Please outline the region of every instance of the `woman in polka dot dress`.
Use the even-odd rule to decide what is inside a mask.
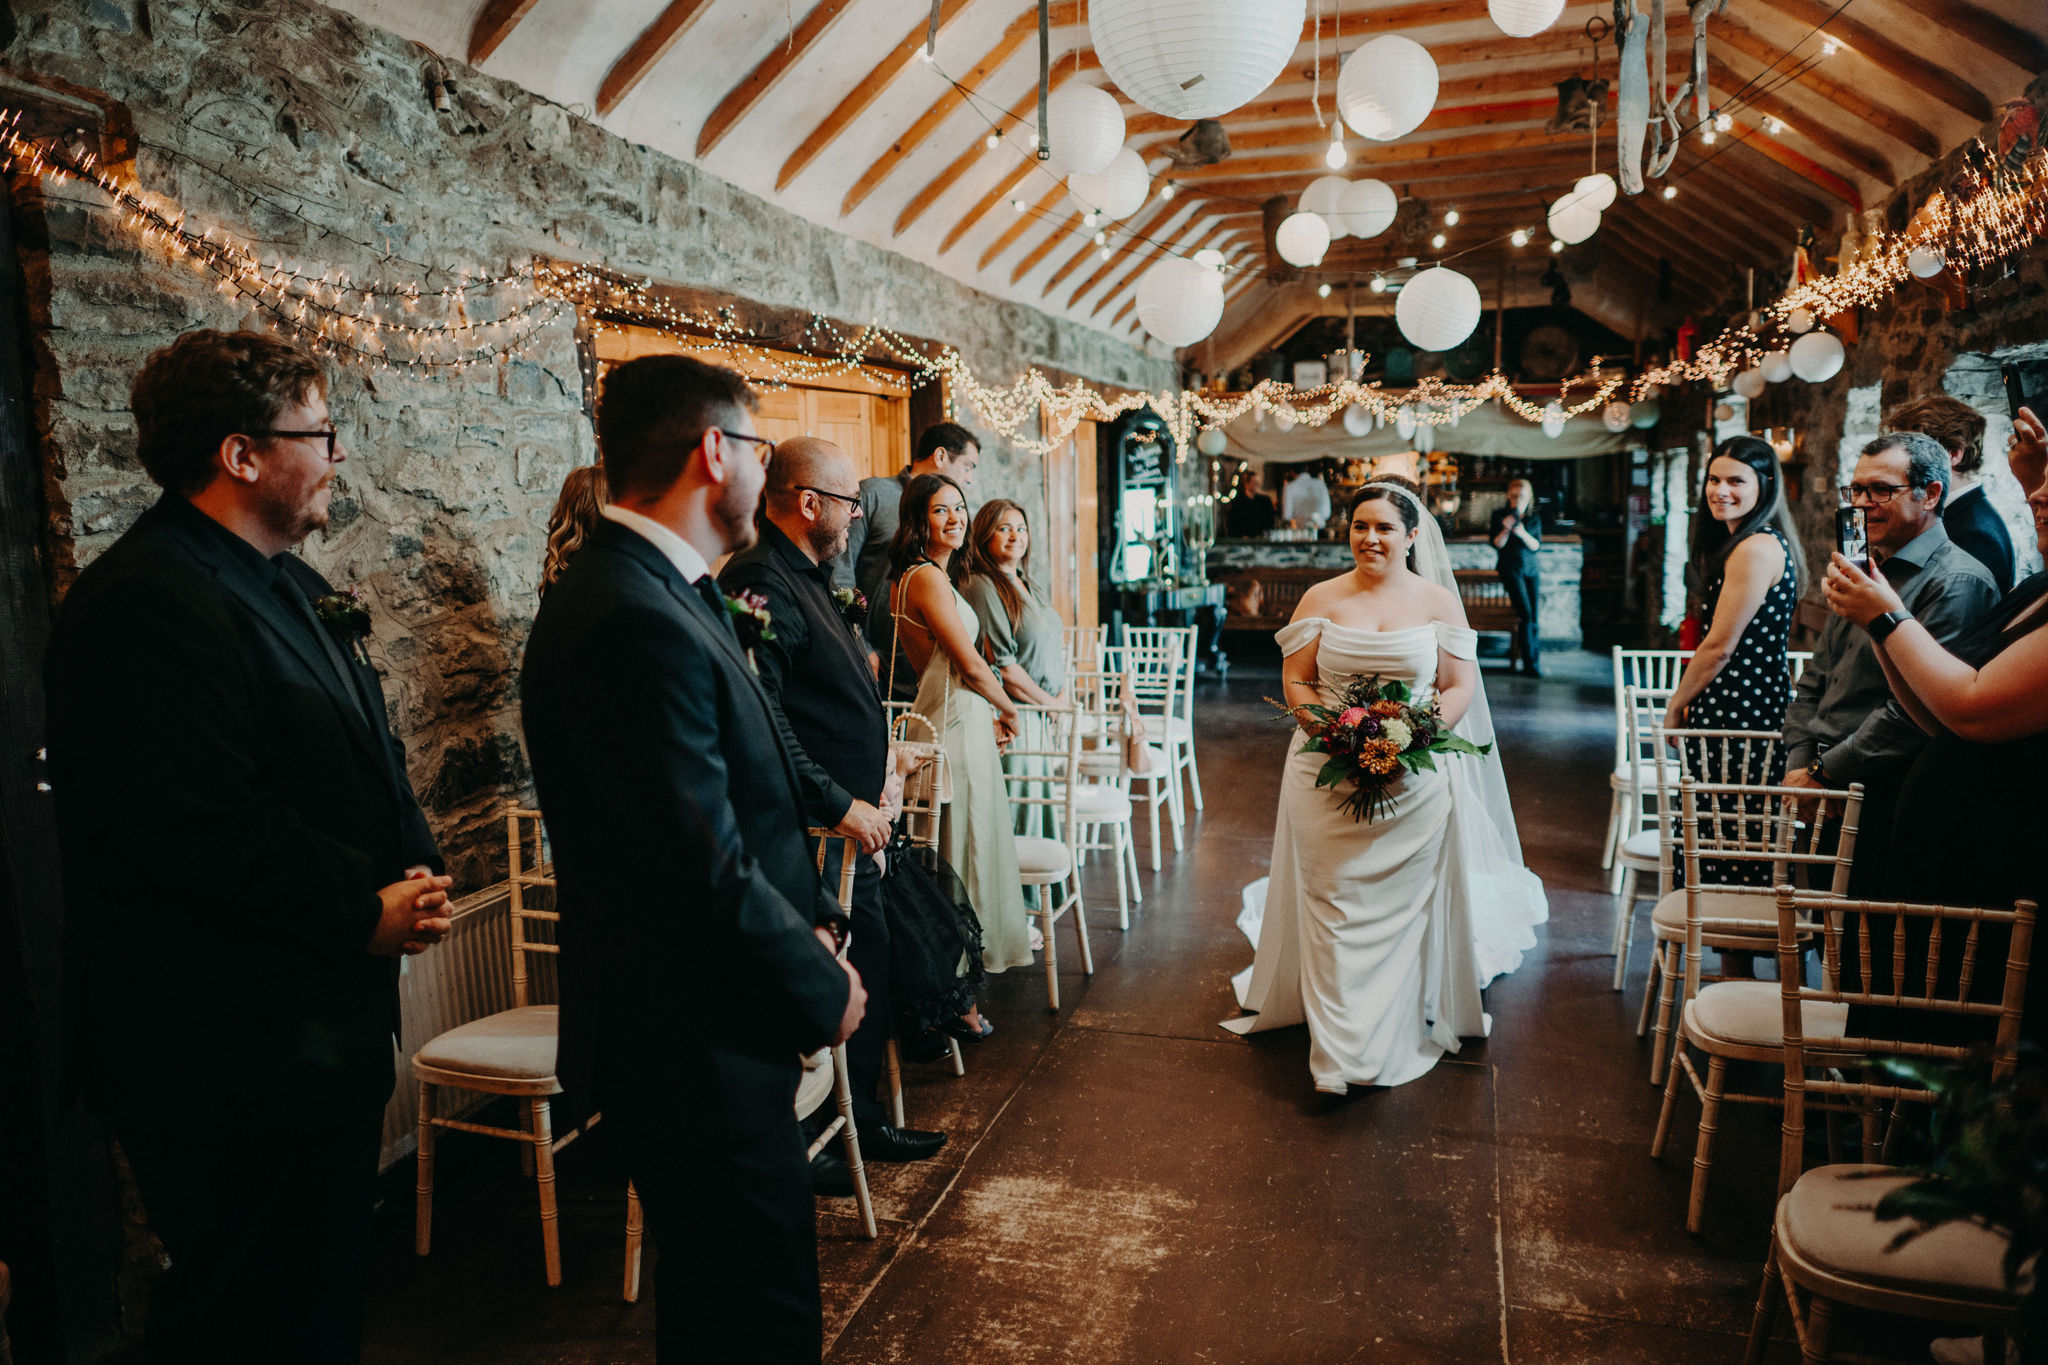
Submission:
[[[1709,461],[1694,527],[1689,579],[1702,590],[1705,634],[1671,698],[1664,721],[1666,728],[1781,731],[1791,690],[1786,644],[1805,564],[1783,495],[1780,467],[1771,445],[1757,438],[1743,435],[1724,442]],[[1783,750],[1773,745],[1768,768],[1761,753],[1751,752],[1743,772],[1723,772],[1718,754],[1700,752],[1705,746],[1696,741],[1687,744],[1686,767],[1703,781],[1771,785],[1783,780]],[[1702,860],[1703,881],[1721,884],[1766,884],[1770,869],[1757,863],[1725,864]]]

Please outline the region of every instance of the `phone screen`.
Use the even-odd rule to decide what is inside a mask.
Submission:
[[[1837,509],[1837,538],[1839,552],[1860,570],[1868,574],[1871,564],[1868,546],[1865,508],[1855,506],[1844,506]]]
[[[2020,407],[2026,407],[2038,417],[2048,421],[2048,362],[2010,362],[2001,366],[2009,416],[2017,418]]]

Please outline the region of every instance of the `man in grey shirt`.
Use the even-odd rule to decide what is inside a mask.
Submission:
[[[897,475],[866,478],[858,485],[862,516],[853,522],[846,550],[830,563],[833,587],[855,587],[872,600],[876,597],[889,575],[888,555],[897,527],[901,499],[910,479],[923,474],[943,474],[955,480],[965,493],[971,492],[979,456],[979,443],[967,428],[948,422],[933,425],[920,436],[913,462]]]
[[[1862,896],[1881,884],[1881,856],[1889,844],[1892,807],[1900,779],[1927,739],[1893,698],[1867,632],[1831,614],[1787,710],[1784,732],[1788,786],[1841,789],[1859,781],[1865,788],[1850,894]],[[1920,433],[1893,433],[1866,444],[1845,492],[1854,505],[1864,506],[1871,553],[1908,612],[1945,645],[1990,611],[2000,595],[1990,571],[1948,538],[1941,511],[1950,474],[1948,453],[1937,440]]]

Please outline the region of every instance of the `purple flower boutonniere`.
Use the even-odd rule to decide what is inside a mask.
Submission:
[[[750,664],[758,671],[753,652],[760,643],[773,641],[777,638],[772,629],[772,617],[766,598],[756,591],[745,590],[725,597],[725,604],[740,644],[746,653]]]
[[[841,587],[833,590],[832,596],[846,624],[858,638],[864,631],[870,605],[866,596],[855,588]]]
[[[318,621],[345,647],[356,662],[367,665],[371,663],[366,643],[371,631],[372,619],[359,586],[352,585],[343,590],[317,598],[311,604]]]

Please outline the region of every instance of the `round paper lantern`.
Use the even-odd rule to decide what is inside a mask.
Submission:
[[[1328,224],[1317,214],[1310,212],[1296,212],[1283,220],[1276,232],[1275,243],[1282,258],[1290,264],[1299,267],[1310,267],[1321,261],[1331,243]]]
[[[1543,410],[1541,420],[1541,428],[1545,436],[1554,439],[1558,438],[1564,429],[1567,419],[1561,403],[1557,400],[1552,400]]]
[[[1306,0],[1095,0],[1088,13],[1091,44],[1113,83],[1139,105],[1178,121],[1214,118],[1237,108],[1269,86],[1283,70],[1297,46],[1306,14]]]
[[[1227,259],[1222,251],[1214,248],[1206,248],[1195,252],[1192,258],[1196,263],[1211,269],[1220,271],[1227,264]]]
[[[1136,151],[1126,147],[1118,150],[1104,169],[1094,174],[1074,174],[1067,178],[1070,202],[1082,213],[1095,212],[1107,220],[1114,221],[1128,217],[1142,208],[1149,191],[1149,177],[1143,160]]]
[[[1811,331],[1816,323],[1815,315],[1808,309],[1800,307],[1792,310],[1787,316],[1787,327],[1795,334],[1803,334]]]
[[[1768,383],[1780,383],[1792,377],[1792,368],[1789,350],[1777,350],[1765,354],[1758,365]]]
[[[1112,94],[1100,87],[1071,83],[1050,93],[1047,108],[1048,143],[1056,158],[1073,173],[1093,174],[1104,170],[1124,143],[1125,122],[1120,104]]]
[[[1547,217],[1548,226],[1554,240],[1567,244],[1576,244],[1589,238],[1600,228],[1601,212],[1590,197],[1574,191],[1563,196],[1550,207]]]
[[[1345,409],[1342,420],[1345,431],[1353,437],[1362,437],[1369,434],[1374,428],[1373,414],[1365,408],[1357,404],[1352,404]]]
[[[1811,383],[1823,382],[1833,377],[1842,369],[1845,358],[1845,349],[1840,338],[1831,332],[1813,331],[1795,341],[1789,352],[1792,371],[1801,379]]]
[[[1734,391],[1747,399],[1755,399],[1763,393],[1768,385],[1761,369],[1751,368],[1743,371],[1736,376],[1732,384]]]
[[[1297,423],[1297,418],[1291,411],[1283,410],[1275,410],[1272,415],[1275,428],[1283,434],[1292,430]]]
[[[1547,29],[1557,20],[1563,8],[1563,0],[1489,0],[1488,9],[1493,22],[1506,34],[1513,37],[1530,37]]]
[[[1362,238],[1375,237],[1392,225],[1398,213],[1398,197],[1391,187],[1378,179],[1363,179],[1348,183],[1340,196],[1338,208],[1349,234]]]
[[[1602,171],[1582,177],[1576,182],[1573,193],[1584,198],[1597,211],[1603,212],[1614,204],[1618,196],[1618,187],[1613,177]]]
[[[1343,221],[1341,211],[1341,197],[1349,187],[1349,182],[1339,175],[1325,175],[1315,179],[1301,192],[1299,204],[1300,210],[1323,218],[1333,241],[1349,234],[1348,224]]]
[[[1390,141],[1412,132],[1428,116],[1438,97],[1438,74],[1436,64],[1424,47],[1405,37],[1389,34],[1368,41],[1346,56],[1338,76],[1337,103],[1345,124],[1371,140]]]
[[[1198,451],[1204,455],[1213,457],[1223,455],[1229,446],[1224,432],[1217,428],[1209,428],[1198,433],[1195,443]]]
[[[1631,405],[1631,425],[1637,430],[1648,430],[1656,427],[1661,419],[1661,405],[1656,399],[1643,399]]]
[[[1908,258],[1908,268],[1916,278],[1929,279],[1939,275],[1946,267],[1945,259],[1940,251],[1926,247],[1916,247],[1910,251]]]
[[[1631,409],[1628,403],[1617,400],[1603,406],[1601,418],[1603,427],[1610,433],[1618,434],[1628,429],[1631,423]]]
[[[1395,425],[1397,433],[1402,440],[1411,440],[1417,430],[1417,420],[1412,405],[1403,404],[1396,412]]]
[[[1139,283],[1136,302],[1138,319],[1147,332],[1163,343],[1176,349],[1194,344],[1209,335],[1223,316],[1223,293],[1220,275],[1186,258],[1166,257],[1152,266]]]
[[[1480,320],[1482,309],[1480,292],[1470,277],[1441,266],[1422,271],[1410,280],[1397,296],[1396,321],[1401,334],[1421,351],[1446,352],[1456,348],[1470,336]]]

